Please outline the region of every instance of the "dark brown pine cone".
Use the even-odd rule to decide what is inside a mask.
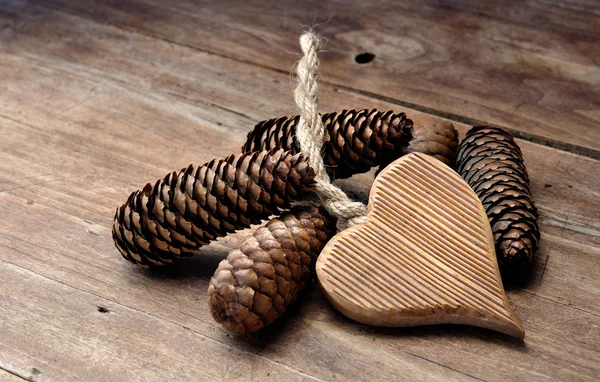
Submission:
[[[200,247],[219,237],[259,222],[289,206],[290,200],[299,200],[314,182],[314,172],[302,155],[281,150],[250,153],[212,161],[199,167],[190,166],[186,169],[168,174],[165,178],[157,181],[154,186],[148,184],[142,189],[132,193],[125,204],[116,210],[113,227],[113,240],[124,258],[145,267],[164,265],[184,256],[189,256]]]
[[[375,110],[345,110],[339,113],[331,113],[322,115],[325,131],[325,137],[323,157],[325,163],[332,178],[347,178],[355,174],[367,172],[373,167],[389,163],[398,158],[401,150],[406,148],[410,140],[413,122],[403,113],[396,114],[391,111],[383,112]],[[299,116],[295,116],[291,118],[283,117],[261,122],[249,133],[242,150],[246,152],[261,150],[282,149],[299,152],[299,147],[294,138]]]
[[[529,273],[532,256],[537,248],[540,235],[537,220],[538,216],[530,190],[529,180],[522,154],[511,133],[499,128],[480,126],[472,128],[458,147],[456,158],[456,170],[470,185],[479,197],[487,213],[494,236],[497,256],[503,278],[510,281],[519,281]]]
[[[298,294],[312,278],[316,259],[328,240],[335,232],[335,219],[329,216],[323,209],[312,204],[307,206],[298,206],[282,216],[271,220],[268,224],[256,230],[254,234],[243,242],[239,248],[230,252],[226,260],[221,261],[210,282],[208,293],[208,302],[213,318],[234,333],[245,334],[255,332],[268,325],[284,313],[287,307],[295,301]]]

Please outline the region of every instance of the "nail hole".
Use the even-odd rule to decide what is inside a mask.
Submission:
[[[109,313],[110,311],[110,310],[106,308],[101,306],[97,306],[97,308],[98,312],[105,313]]]
[[[363,53],[359,54],[355,57],[355,61],[359,64],[365,64],[370,62],[374,60],[375,56],[374,54],[366,52],[367,53]]]

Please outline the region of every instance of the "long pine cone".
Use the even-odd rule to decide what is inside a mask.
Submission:
[[[456,170],[470,185],[479,197],[487,213],[494,236],[497,256],[503,278],[510,281],[521,281],[523,277],[529,273],[533,254],[537,248],[540,237],[537,219],[538,215],[530,190],[529,180],[522,154],[511,133],[503,129],[484,126],[472,127],[458,147],[456,158]]]
[[[316,259],[328,240],[335,232],[335,219],[329,216],[323,209],[312,204],[307,206],[298,206],[282,216],[271,220],[268,224],[258,229],[224,260],[220,263],[211,280],[208,291],[208,303],[214,319],[234,333],[245,334],[255,332],[268,325],[284,313],[287,307],[295,301],[298,295],[313,276]]]
[[[382,112],[374,110],[345,110],[339,113],[335,112],[322,115],[325,131],[325,137],[323,159],[330,175],[334,178],[347,178],[355,174],[367,172],[373,167],[390,163],[399,157],[400,150],[406,148],[411,138],[413,122],[403,113],[395,113],[391,111]],[[282,117],[261,122],[250,132],[241,151],[246,152],[262,150],[281,149],[299,152],[298,144],[295,139],[295,133],[299,120],[299,116],[290,117]]]
[[[302,155],[281,150],[268,152],[256,152],[215,160],[198,167],[192,165],[177,172],[173,172],[158,180],[154,185],[148,184],[141,190],[133,192],[122,206],[118,208],[115,215],[112,233],[114,242],[125,259],[145,267],[164,265],[184,256],[191,256],[195,250],[217,238],[259,222],[289,206],[290,200],[299,200],[314,182],[314,172]]]

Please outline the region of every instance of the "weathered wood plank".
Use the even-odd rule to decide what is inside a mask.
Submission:
[[[151,273],[124,263],[111,243],[109,229],[115,207],[133,190],[173,169],[238,150],[249,127],[258,120],[293,111],[288,76],[193,50],[64,14],[36,9],[1,17],[0,22],[13,23],[0,34],[0,74],[4,83],[0,98],[0,129],[4,135],[0,157],[0,262],[2,298],[0,323],[17,327],[0,338],[0,366],[27,376],[35,366],[47,380],[63,380],[68,373],[100,379],[127,376],[134,380],[172,376],[177,379],[222,376],[241,379],[266,378],[261,370],[279,378],[364,379],[470,379],[591,379],[600,372],[600,324],[598,276],[600,196],[599,162],[519,140],[531,174],[533,191],[540,209],[543,237],[534,281],[525,289],[509,291],[509,296],[528,333],[524,345],[487,331],[470,328],[443,327],[388,331],[355,324],[335,313],[316,288],[279,323],[254,337],[231,337],[213,321],[206,307],[206,284],[218,262],[240,238],[231,236],[200,251],[201,257],[185,261],[171,271]],[[392,104],[324,85],[324,107],[331,110],[349,106],[398,108]],[[371,178],[363,176],[343,184],[364,195]],[[439,122],[439,118],[416,112],[409,112],[419,123]],[[98,313],[98,305],[108,308],[112,313]],[[36,42],[42,34],[51,42]]]
[[[415,378],[426,371],[432,378],[436,370],[429,370],[425,359],[483,379],[495,379],[490,373],[490,358],[494,359],[493,370],[498,380],[518,375],[537,380],[542,377],[583,378],[598,372],[599,316],[522,292],[510,292],[510,298],[527,329],[526,347],[493,333],[470,328],[427,328],[391,331],[365,327],[347,321],[331,308],[318,290],[313,289],[308,298],[279,323],[259,335],[245,338],[231,337],[209,318],[205,295],[210,267],[215,268],[217,253],[225,253],[211,247],[202,252],[210,261],[185,262],[177,272],[152,275],[124,263],[113,250],[108,228],[96,227],[99,237],[84,232],[90,225],[82,220],[78,225],[70,215],[58,214],[40,204],[36,216],[44,220],[52,219],[54,228],[59,233],[66,233],[72,237],[54,237],[59,245],[50,243],[54,234],[33,241],[42,241],[42,246],[0,234],[4,251],[3,260],[20,265],[46,277],[88,292],[93,300],[89,309],[99,305],[112,311],[121,306],[146,313],[158,319],[177,324],[242,351],[259,352],[263,356],[320,378],[327,379],[360,375],[366,378],[381,378],[399,373]],[[376,353],[378,361],[386,365],[377,364],[367,367],[360,360],[371,359]],[[23,205],[24,199],[10,197],[11,205]],[[27,309],[17,306],[12,309],[27,314]],[[86,338],[89,334],[79,332],[74,336]],[[21,210],[16,209],[5,217],[10,218]],[[566,355],[571,352],[577,355],[573,360]],[[53,298],[50,310],[57,310]],[[413,357],[419,358],[417,365],[413,365]],[[72,234],[78,231],[83,232],[77,238]],[[137,341],[128,345],[135,350]],[[31,226],[32,222],[24,221],[24,226]],[[61,289],[51,294],[62,295]],[[458,350],[461,357],[452,356]],[[106,300],[98,302],[96,296]],[[137,363],[128,366],[135,369]],[[446,377],[442,372],[438,377]]]
[[[323,79],[338,86],[392,99],[402,104],[415,104],[438,114],[453,114],[452,118],[467,121],[480,120],[518,129],[531,139],[581,146],[569,148],[600,158],[600,95],[598,91],[600,72],[598,42],[600,38],[600,5],[593,1],[575,1],[564,4],[555,1],[501,2],[486,4],[475,1],[423,1],[417,6],[409,1],[346,2],[342,1],[279,2],[255,1],[249,2],[225,1],[202,3],[187,0],[166,3],[158,0],[143,0],[107,3],[103,2],[63,0],[39,1],[107,23],[125,26],[172,42],[282,71],[287,73],[298,58],[297,37],[302,30],[316,21],[326,23],[318,29],[328,40],[326,51],[323,55]],[[355,55],[365,52],[376,54],[374,61],[365,65],[355,63]]]
[[[6,294],[0,310],[0,315],[7,323],[1,340],[3,347],[28,355],[36,368],[39,377],[49,380],[63,380],[72,379],[108,381],[123,380],[160,380],[177,379],[214,381],[218,380],[271,378],[275,380],[315,380],[309,375],[293,370],[259,355],[239,350],[176,323],[172,323],[72,287],[67,282],[48,278],[2,260],[0,264],[0,285]],[[17,374],[25,375],[30,369],[21,370],[20,365],[15,365]]]

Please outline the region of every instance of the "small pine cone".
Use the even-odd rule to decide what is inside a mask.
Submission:
[[[471,129],[459,146],[456,157],[456,169],[474,190],[480,199],[487,213],[494,236],[497,257],[504,280],[519,280],[529,273],[532,256],[537,247],[540,236],[537,219],[538,215],[530,190],[529,180],[522,154],[511,133],[499,128],[480,126]]]
[[[213,318],[234,333],[245,334],[255,332],[268,325],[284,313],[287,307],[295,301],[298,294],[312,278],[317,257],[330,237],[335,233],[336,221],[322,209],[312,204],[308,206],[298,206],[282,216],[271,220],[268,224],[256,230],[254,234],[243,242],[239,248],[230,252],[226,260],[221,261],[210,282],[208,293],[208,302]]]
[[[443,122],[439,125],[435,124],[431,126],[415,125],[413,128],[413,138],[407,148],[403,150],[402,155],[414,152],[418,152],[427,154],[441,161],[449,166],[452,166],[458,145],[458,133],[451,122]]]
[[[367,172],[373,167],[389,163],[398,158],[401,149],[405,149],[410,141],[413,122],[403,113],[394,114],[392,111],[382,112],[375,110],[345,110],[339,113],[331,113],[322,115],[325,131],[323,159],[331,178],[347,178],[355,174]],[[246,142],[242,148],[243,152],[262,150],[281,149],[299,152],[298,144],[295,139],[295,132],[300,116],[295,116],[291,118],[285,117],[260,122],[248,135]]]
[[[145,267],[165,265],[180,257],[192,255],[195,250],[217,238],[259,222],[289,206],[289,200],[299,200],[314,182],[314,172],[303,155],[281,150],[268,152],[256,152],[214,160],[199,167],[190,166],[186,169],[168,174],[164,179],[159,179],[154,186],[148,184],[142,189],[132,193],[125,204],[117,209],[112,230],[114,242],[125,259]]]

